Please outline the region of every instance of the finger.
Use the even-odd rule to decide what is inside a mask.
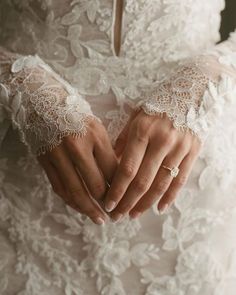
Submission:
[[[137,115],[137,112],[132,112],[128,121],[123,129],[117,138],[115,144],[114,149],[117,156],[118,158],[121,155],[127,142],[127,138],[128,136],[129,130],[131,123],[136,115]]]
[[[75,204],[70,196],[66,190],[60,177],[60,176],[55,168],[46,157],[38,157],[38,160],[44,169],[47,176],[52,186],[53,191],[61,198],[62,198],[64,202],[77,211],[81,213],[80,208]]]
[[[95,199],[99,199],[103,197],[106,191],[106,182],[103,175],[102,174],[97,166],[97,164],[94,158],[92,151],[88,150],[87,151],[79,149],[78,146],[78,142],[76,143],[75,141],[74,147],[72,144],[69,149],[68,154],[72,161],[75,165],[77,171],[81,177],[90,193]]]
[[[94,202],[92,200],[85,188],[70,159],[67,155],[62,148],[55,148],[53,151],[51,160],[53,165],[55,166],[68,192],[77,205],[81,208],[81,211],[92,219],[95,223],[99,224],[103,224],[106,218],[105,214],[101,210],[98,205]]]
[[[59,196],[64,199],[68,199],[67,193],[64,186],[62,181],[60,178],[60,176],[55,168],[50,162],[49,160],[44,157],[45,158],[38,158],[39,161],[41,165],[44,169],[49,180],[52,186],[53,191]]]
[[[118,165],[118,160],[116,156],[109,138],[107,134],[107,133],[103,135],[102,139],[98,139],[95,143],[94,146],[94,150],[93,152],[95,160],[97,163],[97,165],[101,171],[104,176],[105,180],[110,184],[111,182]]]
[[[160,147],[158,147],[156,143],[148,146],[147,150],[138,172],[128,188],[124,196],[119,203],[116,208],[112,213],[112,217],[119,213],[124,214],[130,211],[140,199],[149,189],[163,161],[169,151],[168,147],[164,146]]]
[[[143,196],[130,212],[130,217],[136,217],[151,207],[167,190],[171,183],[173,179],[173,178],[170,173],[170,171],[162,167],[162,165],[164,165],[171,168],[175,166],[178,167],[186,155],[186,151],[182,149],[178,149],[173,151],[164,159],[164,160],[148,192],[143,195]]]
[[[160,212],[164,212],[173,202],[184,185],[186,184],[190,174],[193,166],[197,158],[198,153],[189,153],[183,160],[180,165],[180,167],[179,165],[180,171],[177,177],[173,179],[172,183],[159,202],[157,206],[158,211]]]
[[[128,140],[120,163],[117,169],[114,177],[112,181],[110,189],[109,189],[105,199],[105,207],[108,212],[112,211],[121,199],[126,191],[131,181],[132,181],[136,174],[143,159],[148,143],[148,137],[146,136],[146,132],[139,132],[139,128],[138,130],[129,132]]]
[[[90,146],[84,142],[79,140],[72,137],[65,138],[64,145],[68,156],[75,165],[77,171],[81,177],[82,180],[92,196],[94,198],[97,200],[102,198],[106,192],[107,186],[106,181],[94,157],[93,151],[93,147],[95,143],[91,142]],[[103,126],[96,126],[100,128],[95,130],[100,134],[103,130]],[[114,159],[115,157],[114,152],[109,141],[110,146],[110,150],[112,151]],[[107,156],[104,152],[103,157]]]

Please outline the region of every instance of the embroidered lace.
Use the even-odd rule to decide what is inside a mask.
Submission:
[[[27,145],[32,152],[38,155],[47,151],[60,144],[63,137],[68,135],[77,136],[84,136],[86,133],[86,125],[89,120],[94,119],[101,121],[97,117],[93,115],[89,105],[79,93],[57,74],[37,56],[24,56],[20,57],[0,49],[0,68],[1,66],[0,85],[1,97],[5,102],[1,105],[9,115],[15,127],[19,129],[22,141]]]
[[[134,295],[234,295],[236,287],[236,238],[235,234],[236,222],[236,128],[236,106],[231,103],[235,100],[234,89],[234,74],[236,66],[236,32],[223,44],[215,45],[219,40],[220,11],[224,8],[224,0],[125,0],[120,53],[116,58],[113,43],[115,0],[0,0],[0,37],[2,46],[0,68],[1,85],[0,106],[0,211],[0,293],[4,295],[88,295]],[[43,170],[19,140],[17,132],[9,127],[10,120],[24,134],[23,139],[36,151],[59,142],[61,134],[87,120],[84,116],[91,116],[89,103],[94,114],[102,120],[113,141],[128,119],[130,106],[135,108],[138,101],[149,97],[152,110],[169,110],[176,127],[185,126],[206,139],[201,153],[184,188],[169,211],[161,216],[155,215],[156,204],[139,219],[131,221],[125,218],[120,224],[107,223],[102,229],[68,207],[55,195]],[[195,67],[195,57],[204,55],[211,67],[201,62]],[[174,92],[177,109],[173,109],[172,98]],[[152,98],[149,94],[160,89],[160,93]],[[184,81],[177,79],[177,72],[185,77]],[[175,89],[184,86],[184,93]],[[72,112],[65,118],[65,109]],[[203,80],[197,82],[193,75]],[[8,51],[20,53],[11,55]],[[190,80],[185,73],[189,72]],[[78,131],[83,134],[82,127]]]
[[[143,108],[144,112],[150,115],[162,115],[164,112],[173,122],[173,126],[179,130],[188,130],[193,134],[198,136],[201,141],[205,140],[212,126],[214,126],[222,113],[220,109],[224,108],[225,104],[234,102],[236,95],[236,69],[233,70],[233,59],[228,66],[219,63],[220,59],[212,56],[202,55],[182,62],[178,67],[174,69],[172,75],[163,82],[159,84],[156,88],[149,93],[145,93],[142,98],[137,104],[137,109]]]

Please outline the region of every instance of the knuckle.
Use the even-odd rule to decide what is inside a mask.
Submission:
[[[135,123],[133,126],[134,130],[135,137],[140,141],[147,141],[147,137],[148,131],[150,127],[150,121],[149,119],[144,117],[145,118],[141,118],[137,121]]]
[[[108,140],[108,138],[106,130],[104,126],[100,124],[100,126],[92,129],[90,132],[90,137],[92,141],[92,142],[96,142],[97,146],[102,147],[104,147],[104,142],[105,144]]]
[[[106,134],[104,133],[98,132],[100,133],[96,132],[98,133],[94,134],[93,139],[94,142],[96,143],[97,147],[103,150],[105,148],[103,147],[110,148],[107,145],[108,140]]]
[[[100,129],[98,128],[103,127],[103,124],[97,120],[93,118],[91,118],[88,122],[87,126],[92,130],[96,129]]]
[[[161,181],[156,185],[155,190],[158,195],[163,195],[161,194],[165,193],[166,190],[168,186],[169,182],[167,180],[163,180]]]
[[[101,195],[105,194],[106,189],[105,184],[101,182],[98,182],[93,184],[94,186],[94,192],[95,194],[100,196]]]
[[[134,164],[130,161],[128,161],[124,164],[123,165],[122,169],[121,169],[123,174],[127,177],[130,178],[134,176],[135,174]]]
[[[185,175],[178,177],[176,180],[176,184],[178,187],[182,187],[183,186],[187,183],[187,179],[188,179],[186,175]]]
[[[77,198],[83,193],[83,191],[81,187],[70,187],[69,189],[69,193],[72,197]]]
[[[90,120],[90,122],[88,124],[88,132],[92,134],[92,136],[97,137],[98,137],[99,134],[103,134],[105,129],[105,127],[101,123],[96,120]]]
[[[133,185],[132,185],[135,190],[139,192],[143,192],[147,190],[148,183],[147,179],[143,178],[138,178],[133,181]]]

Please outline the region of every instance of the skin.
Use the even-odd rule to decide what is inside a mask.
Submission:
[[[158,202],[157,209],[161,212],[172,204],[181,189],[186,183],[201,148],[201,143],[199,139],[188,131],[184,132],[178,131],[166,115],[160,116],[152,116],[145,114],[142,109],[133,113],[117,140],[115,148],[116,153],[120,158],[120,163],[117,169],[105,199],[105,205],[113,220],[118,221],[128,212],[131,218],[135,218],[139,216],[156,202]],[[177,166],[181,170],[175,179],[170,175],[170,171],[160,166],[163,165],[170,167]],[[108,209],[112,201],[116,204],[113,210]]]
[[[132,113],[127,124],[117,140],[115,148],[116,153],[120,160],[119,166],[112,181],[111,186],[105,198],[105,205],[107,212],[111,212],[110,216],[114,222],[121,219],[128,212],[131,218],[136,218],[158,201],[157,209],[162,212],[169,207],[176,197],[180,190],[186,183],[193,165],[200,151],[201,144],[197,137],[193,136],[190,132],[179,132],[173,126],[171,121],[164,115],[163,117],[146,115],[143,111]],[[120,50],[121,28],[123,0],[117,1],[116,14],[116,19],[114,31],[114,45],[117,56]],[[177,166],[181,169],[177,177],[173,179],[169,170],[162,168],[161,165],[169,167]]]
[[[38,160],[44,169],[55,193],[59,196],[70,206],[82,214],[86,214],[96,224],[103,224],[108,220],[108,215],[101,207],[100,201],[104,195],[107,189],[107,182],[110,183],[115,171],[117,167],[118,161],[109,139],[108,135],[104,126],[96,120],[90,120],[87,127],[87,132],[85,136],[79,138],[75,138],[71,136],[64,137],[62,143],[51,151],[38,157]]]
[[[150,116],[139,110],[132,113],[126,125],[120,134],[113,149],[105,128],[99,121],[92,120],[88,123],[86,136],[79,138],[75,138],[71,136],[64,137],[62,143],[51,151],[38,157],[38,161],[44,169],[55,193],[59,196],[70,206],[79,212],[88,216],[95,224],[102,225],[110,218],[115,222],[119,220],[127,213],[133,218],[137,218],[158,201],[157,209],[161,211],[172,204],[181,189],[186,183],[201,148],[201,143],[197,137],[188,132],[181,132],[174,128],[172,123],[166,115],[160,116]],[[178,176],[174,179],[167,170],[160,165],[171,167],[176,166],[180,168]],[[106,208],[111,200],[115,202],[115,209],[104,211],[104,198]],[[110,189],[107,184],[110,183]]]
[[[114,152],[104,126],[99,122],[93,121],[89,124],[86,135],[82,138],[75,138],[68,136],[63,139],[62,144],[38,158],[48,177],[56,194],[60,196],[67,204],[82,214],[87,214],[95,224],[104,224],[110,216],[114,222],[119,220],[128,212],[131,218],[137,218],[158,201],[157,209],[161,212],[172,204],[181,189],[186,183],[194,163],[200,151],[201,145],[200,141],[189,132],[181,132],[175,129],[167,116],[150,116],[141,111],[132,113],[129,120],[117,140]],[[120,50],[121,23],[122,17],[122,0],[117,2],[117,11],[114,35],[115,35],[114,45],[117,56]],[[176,179],[170,176],[170,172],[160,165],[171,167],[176,166],[181,169]],[[112,209],[108,208],[112,201],[116,206]],[[107,212],[103,211],[105,195],[105,204]],[[107,181],[111,185],[108,191]]]

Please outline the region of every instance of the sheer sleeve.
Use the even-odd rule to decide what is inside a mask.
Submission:
[[[61,142],[63,137],[67,135],[82,136],[86,134],[86,125],[88,121],[94,119],[100,121],[100,119],[93,115],[90,106],[86,100],[80,95],[76,89],[72,87],[46,64],[39,56],[22,56],[10,52],[0,47],[0,126],[1,124],[0,132],[2,139],[4,135],[4,124],[6,127],[6,120],[12,123],[13,127],[19,130],[21,139],[32,153],[39,155],[56,146]]]
[[[226,41],[217,45],[212,49],[199,55],[180,62],[169,77],[161,83],[155,86],[151,91],[144,93],[141,99],[136,105],[137,109],[143,108],[144,112],[150,115],[161,115],[164,113],[172,120],[173,126],[179,130],[184,131],[188,130],[193,134],[199,137],[201,141],[205,140],[211,128],[222,115],[226,106],[230,106],[236,99],[236,32],[231,34],[230,38]]]

